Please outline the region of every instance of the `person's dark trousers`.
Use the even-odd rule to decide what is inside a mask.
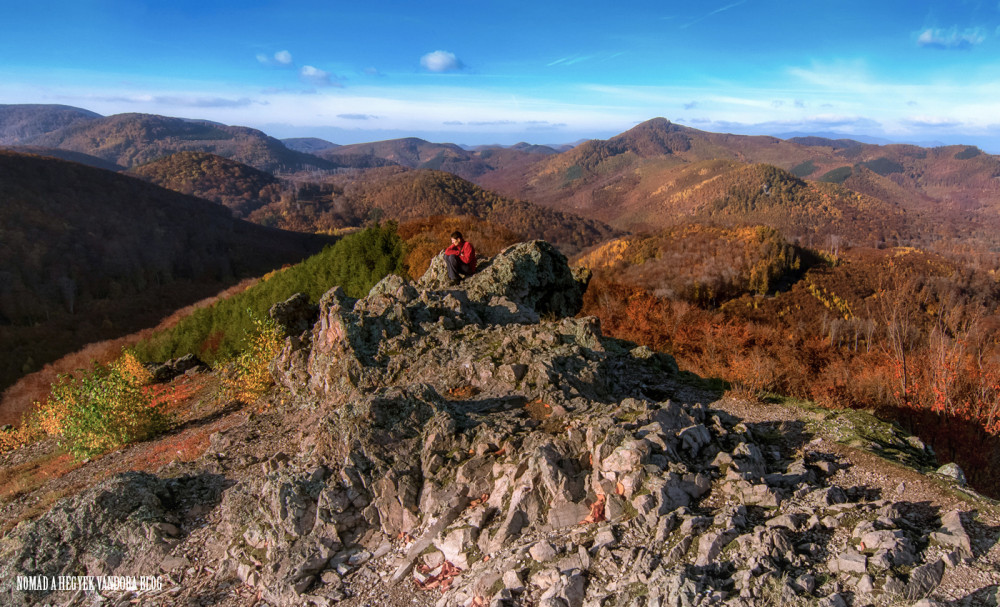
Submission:
[[[461,279],[461,275],[467,276],[472,274],[470,265],[462,262],[458,255],[446,255],[445,257],[448,273],[449,280],[457,281]]]

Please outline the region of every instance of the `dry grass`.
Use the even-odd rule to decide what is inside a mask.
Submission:
[[[34,490],[42,486],[47,482],[80,467],[82,463],[75,461],[71,454],[60,450],[54,450],[36,459],[29,460],[18,465],[7,467],[0,469],[0,503],[5,503],[21,495]]]

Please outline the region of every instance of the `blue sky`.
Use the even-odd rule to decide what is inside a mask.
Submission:
[[[0,103],[61,103],[104,113],[143,112],[253,126],[277,137],[316,136],[342,144],[407,136],[460,143],[560,143],[612,136],[656,115],[703,130],[747,134],[827,133],[929,144],[969,143],[1000,154],[1000,1],[820,0],[793,3],[770,0],[725,0],[630,2],[611,8],[608,2],[479,0],[420,2],[110,0],[8,2],[0,28]]]

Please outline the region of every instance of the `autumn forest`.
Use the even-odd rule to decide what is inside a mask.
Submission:
[[[969,146],[875,145],[811,137],[784,140],[703,132],[655,118],[613,138],[560,149],[528,145],[469,148],[410,139],[341,146],[319,140],[281,142],[252,129],[138,114],[105,117],[63,106],[0,106],[0,324],[4,424],[48,389],[64,358],[90,345],[94,357],[109,359],[121,350],[121,340],[208,296],[289,266],[368,226],[389,226],[402,247],[397,270],[418,278],[457,228],[487,257],[520,240],[545,238],[592,274],[582,314],[599,317],[603,332],[673,355],[681,368],[743,399],[808,401],[817,407],[866,409],[911,431],[934,448],[941,462],[956,461],[979,491],[1000,497],[1000,266],[1000,159]],[[212,346],[207,338],[189,348],[203,358]]]

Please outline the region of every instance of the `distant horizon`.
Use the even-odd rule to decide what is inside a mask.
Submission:
[[[515,135],[496,140],[471,142],[458,140],[441,133],[424,134],[405,132],[385,132],[386,136],[373,139],[362,138],[377,134],[373,131],[339,131],[331,128],[332,134],[327,137],[314,134],[293,134],[288,136],[275,134],[286,132],[281,125],[266,125],[258,130],[278,139],[313,138],[322,139],[338,145],[349,145],[415,137],[433,143],[449,143],[469,148],[494,145],[508,147],[521,143],[546,146],[574,146],[589,140],[605,140],[620,134],[642,123],[638,122],[621,131],[605,133],[593,136],[583,136],[567,141],[550,141],[519,139]],[[874,145],[914,145],[927,148],[954,145],[975,145],[988,154],[1000,154],[1000,145],[995,152],[969,141],[948,142],[940,141],[899,141],[862,134],[850,134],[825,131],[776,133],[758,132],[713,131],[686,124],[663,117],[675,124],[707,132],[726,134],[753,136],[767,136],[785,140],[800,137],[819,137],[833,140],[846,139]],[[324,131],[324,126],[316,129],[301,131],[313,133]],[[330,137],[337,137],[342,141],[335,141]],[[298,128],[288,132],[298,132]]]
[[[375,6],[307,0],[281,4],[256,0],[195,1],[105,0],[96,4],[56,0],[6,6],[4,36],[0,38],[0,104],[57,103],[90,109],[104,115],[131,112],[193,117],[257,128],[280,138],[311,135],[340,143],[381,140],[402,135],[467,144],[571,141],[612,136],[656,115],[704,131],[750,135],[835,132],[846,138],[869,137],[888,141],[975,145],[990,153],[1000,153],[1000,4],[962,0],[946,5],[928,0],[841,1],[794,9],[777,0],[710,0],[700,3],[660,3],[638,0],[610,8],[593,0],[473,3],[444,0],[427,5],[388,0]]]
[[[321,139],[337,145],[349,145],[407,138],[418,138],[432,143],[453,144],[466,148],[471,148],[494,145],[508,147],[522,143],[553,147],[574,146],[588,140],[604,140],[622,133],[645,121],[643,120],[616,132],[600,133],[589,136],[585,135],[566,141],[530,140],[531,133],[523,133],[524,138],[518,138],[515,132],[498,138],[495,133],[488,134],[478,141],[466,141],[448,137],[448,132],[426,133],[397,131],[350,130],[327,127],[295,127],[279,124],[254,125],[250,124],[222,123],[227,125],[253,128],[279,140],[301,138],[312,138]],[[999,154],[1000,149],[991,149],[972,141],[925,141],[895,140],[863,134],[843,133],[828,131],[773,133],[759,132],[715,131],[683,123],[661,116],[675,124],[712,133],[754,136],[768,136],[786,140],[797,137],[820,137],[833,140],[846,139],[877,145],[904,144],[930,148],[951,145],[975,145],[988,154]],[[166,116],[185,120],[209,120],[191,115],[187,116]],[[86,107],[66,106],[89,111],[108,117],[115,114],[103,114]],[[0,104],[5,105],[67,105],[63,104]],[[468,133],[452,133],[466,137]],[[646,120],[650,120],[661,117],[654,116]]]

